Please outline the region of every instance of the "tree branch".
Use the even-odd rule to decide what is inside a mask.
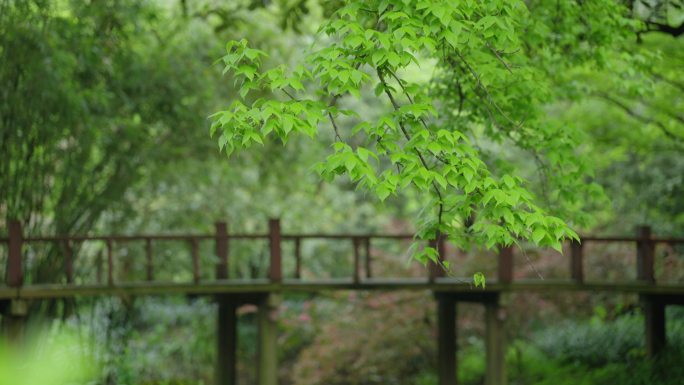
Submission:
[[[662,23],[647,21],[647,30],[643,32],[659,32],[663,33],[668,34],[674,37],[678,37],[684,34],[684,23],[682,23],[678,26],[670,26],[672,25]]]
[[[337,125],[331,112],[328,109],[327,114],[332,124],[334,131],[336,139],[340,141],[341,142],[343,141],[339,133],[339,130]]]
[[[630,116],[635,119],[647,124],[653,124],[660,128],[661,130],[666,136],[681,145],[684,138],[678,136],[672,132],[661,122],[652,119],[637,113],[629,106],[621,101],[605,93],[597,92],[593,94],[609,102],[622,110]]]
[[[392,94],[389,89],[386,81],[380,69],[375,69],[380,81],[383,85],[384,91],[396,112],[400,107]],[[444,204],[442,195],[435,181],[433,179],[432,184],[435,191],[438,196],[439,200],[438,225],[442,223],[443,206]],[[415,152],[419,158],[423,166],[424,167],[429,170],[431,169],[422,154],[418,149],[414,148]],[[399,126],[403,134],[407,141],[411,141],[411,138],[403,123],[399,121]]]

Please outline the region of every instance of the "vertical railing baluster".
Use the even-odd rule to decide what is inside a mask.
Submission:
[[[364,239],[365,263],[366,279],[367,277],[368,279],[372,278],[372,266],[371,245],[371,241],[370,237],[365,237]]]
[[[100,249],[97,254],[95,264],[96,262],[96,280],[97,284],[102,284],[103,263],[103,261],[102,250]]]
[[[228,230],[228,226],[226,222],[217,222],[215,225],[215,249],[218,260],[215,274],[217,279],[226,279],[229,277],[228,264],[229,247]]]
[[[67,284],[73,284],[73,249],[70,241],[68,240],[63,241],[64,259],[64,267],[66,279]]]
[[[193,281],[195,284],[199,284],[201,276],[199,258],[199,243],[197,238],[190,238],[191,250],[192,261],[193,273]]]
[[[353,282],[357,285],[360,281],[360,251],[359,253],[360,241],[361,239],[357,237],[352,237],[353,247],[353,256],[354,260],[353,265]]]
[[[571,279],[577,283],[581,283],[584,281],[583,272],[583,245],[581,241],[571,240],[570,243],[571,258],[570,261]]]
[[[300,237],[296,237],[294,243],[295,266],[295,278],[297,279],[301,279],[301,239]]]
[[[111,287],[114,283],[114,274],[113,269],[114,271],[113,256],[113,243],[111,238],[107,238],[106,241],[107,256],[108,272],[108,283]]]
[[[146,259],[146,280],[150,282],[154,280],[153,269],[153,258],[152,239],[148,237],[145,239],[146,245],[145,243]]]

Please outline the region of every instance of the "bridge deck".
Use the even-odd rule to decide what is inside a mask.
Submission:
[[[433,282],[423,278],[388,279],[374,278],[355,282],[351,279],[297,280],[285,280],[281,283],[273,283],[266,279],[240,280],[221,280],[199,283],[149,282],[123,283],[112,285],[86,285],[36,284],[18,288],[0,287],[0,299],[32,299],[63,298],[87,296],[132,295],[164,295],[181,294],[203,295],[224,294],[318,292],[341,290],[381,291],[404,290],[420,290],[461,294],[512,292],[540,292],[585,291],[616,292],[645,294],[684,295],[684,284],[649,283],[632,281],[618,282],[588,282],[580,283],[570,280],[518,280],[512,283],[502,283],[494,282],[488,283],[484,289],[476,287],[462,279],[450,278],[438,278]]]

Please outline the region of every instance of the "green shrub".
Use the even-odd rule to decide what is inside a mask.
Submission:
[[[588,322],[581,323],[573,322],[566,322],[559,326],[546,329],[535,336],[535,344],[542,351],[551,358],[570,362],[574,362],[596,367],[605,365],[612,362],[620,362],[628,358],[643,356],[643,320],[641,316],[626,316],[611,322],[606,322],[595,318]]]
[[[641,314],[632,314],[619,317],[609,321],[602,317],[595,316],[588,322],[568,321],[556,327],[550,327],[535,335],[533,339],[535,345],[550,358],[572,363],[576,363],[594,367],[604,366],[610,363],[629,362],[643,358],[645,354],[644,345],[644,320]],[[668,343],[674,350],[680,350],[684,348],[684,321],[681,309],[673,308],[667,311],[667,325]]]
[[[667,350],[658,360],[635,360],[631,362],[619,362],[609,363],[600,367],[592,367],[579,363],[572,363],[550,358],[541,351],[528,343],[519,348],[524,350],[518,362],[509,360],[509,385],[599,385],[608,384],[631,385],[678,385],[684,383],[684,368],[681,364],[684,354],[680,351],[673,349]]]

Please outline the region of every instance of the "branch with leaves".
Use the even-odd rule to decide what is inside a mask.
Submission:
[[[514,145],[530,150],[557,183],[556,195],[575,209],[584,184],[581,177],[587,165],[577,166],[575,135],[544,124],[541,106],[549,96],[547,73],[534,66],[544,62],[535,57],[544,36],[527,33],[529,10],[523,1],[457,2],[371,0],[349,2],[320,28],[320,45],[315,46],[303,62],[292,70],[282,66],[264,70],[265,52],[249,47],[245,40],[229,42],[221,61],[240,86],[240,100],[212,116],[211,135],[218,137],[219,148],[229,154],[273,138],[286,143],[292,135],[305,135],[314,140],[330,125],[335,138],[330,154],[315,167],[325,180],[344,175],[361,188],[373,193],[380,201],[414,188],[426,198],[426,206],[418,220],[417,240],[424,241],[444,235],[461,247],[480,246],[489,248],[526,241],[560,250],[564,238],[578,238],[564,220],[552,214],[563,210],[541,204],[515,169],[494,169],[474,141],[478,135],[495,142],[512,139]],[[385,95],[388,109],[375,119],[336,106],[338,98],[358,98],[372,86],[377,96]],[[418,66],[433,67],[436,74],[429,83],[412,82],[400,74]],[[422,262],[438,261],[435,249],[416,247],[415,258]],[[252,91],[271,91],[274,95],[285,94],[288,99],[253,97]],[[606,0],[597,4],[605,7],[600,17],[611,17],[615,5]],[[576,55],[576,65],[592,59],[587,55]],[[345,123],[345,116],[352,116],[359,122],[352,127]],[[556,49],[568,50],[562,41]],[[551,19],[534,21],[553,23]]]

